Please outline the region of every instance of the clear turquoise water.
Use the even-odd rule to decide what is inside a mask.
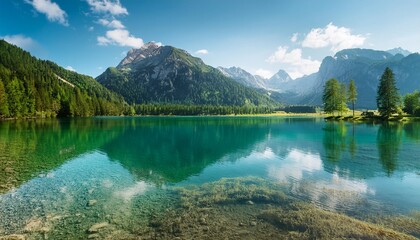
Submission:
[[[115,117],[111,118],[95,118],[14,122],[0,122],[0,231],[0,235],[29,232],[27,223],[39,218],[52,223],[44,226],[49,231],[68,235],[84,232],[95,222],[111,221],[123,228],[133,229],[149,219],[151,214],[171,206],[171,196],[166,193],[174,187],[210,182],[225,178],[256,176],[275,182],[284,183],[290,196],[302,200],[311,202],[322,208],[341,212],[358,217],[369,214],[385,213],[390,214],[405,214],[420,210],[420,123],[356,124],[341,122],[326,122],[321,118],[255,117],[140,117],[126,118]],[[55,226],[54,219],[67,219],[65,225]],[[89,205],[89,200],[96,200],[95,204]]]

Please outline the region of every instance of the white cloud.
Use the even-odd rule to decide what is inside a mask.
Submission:
[[[314,154],[310,153],[302,152],[296,149],[292,149],[282,162],[281,166],[275,166],[274,164],[268,167],[268,176],[284,183],[290,177],[296,180],[301,180],[304,173],[311,173],[316,172],[322,169],[322,161],[319,154]]]
[[[35,45],[35,41],[31,38],[20,34],[18,35],[8,35],[0,37],[1,38],[2,38],[7,42],[11,44],[15,45],[19,47],[27,50],[34,46]]]
[[[298,33],[294,33],[291,38],[290,41],[294,43],[297,42],[298,36],[299,34]]]
[[[318,71],[320,66],[321,62],[317,60],[313,60],[309,57],[310,58],[302,58],[302,50],[298,48],[288,51],[288,47],[279,46],[275,53],[270,56],[266,61],[270,63],[282,63],[284,68],[293,79],[295,79],[304,75],[307,75]]]
[[[141,38],[137,38],[131,35],[128,30],[124,29],[115,29],[106,32],[106,36],[101,36],[97,37],[98,44],[103,46],[110,45],[116,45],[129,47],[136,48],[140,48],[144,44],[142,39]]]
[[[206,55],[210,52],[206,49],[202,49],[198,50],[194,53],[197,54],[202,55]]]
[[[105,19],[99,19],[98,23],[109,28],[118,29],[123,29],[126,27],[120,22],[122,21],[117,20],[113,19],[115,20],[109,21]]]
[[[72,66],[68,66],[64,69],[66,69],[70,71],[76,72],[76,71]]]
[[[271,71],[263,69],[259,68],[261,69],[257,69],[255,72],[255,74],[262,77],[266,79],[268,79],[273,76],[273,73]]]
[[[70,25],[68,23],[67,16],[66,12],[61,9],[57,3],[51,2],[51,0],[35,0],[29,1],[31,0],[26,0],[26,2],[32,5],[37,11],[46,15],[49,21],[56,22],[57,22],[65,26],[66,26]]]
[[[87,0],[87,2],[90,6],[92,11],[98,13],[108,13],[112,15],[128,15],[128,12],[126,8],[122,6],[119,0]]]
[[[357,47],[363,45],[367,37],[360,35],[353,35],[349,28],[335,26],[333,23],[329,23],[325,28],[316,28],[311,30],[306,36],[302,43],[302,47],[315,48],[319,48],[330,47],[331,52],[336,52],[344,49]]]
[[[88,28],[88,32],[89,30],[90,32],[94,30],[94,28],[95,27],[91,26]]]

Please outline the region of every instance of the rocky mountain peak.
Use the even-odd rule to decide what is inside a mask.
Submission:
[[[161,44],[153,42],[151,42],[144,44],[141,48],[137,49],[131,49],[127,54],[125,58],[121,61],[117,67],[117,68],[121,68],[132,64],[136,62],[138,62],[146,58],[159,54],[159,50],[162,46]]]
[[[270,78],[269,81],[276,82],[288,82],[293,80],[286,71],[282,70],[280,70]]]

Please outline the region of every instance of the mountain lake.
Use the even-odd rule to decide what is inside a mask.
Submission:
[[[104,117],[10,121],[0,121],[0,239],[277,239],[281,238],[296,239],[362,238],[369,239],[415,239],[420,237],[420,122],[367,123],[327,122],[322,118],[306,117],[227,117]]]

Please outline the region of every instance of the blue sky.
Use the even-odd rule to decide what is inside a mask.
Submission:
[[[184,49],[193,55],[202,58],[208,65],[225,67],[238,66],[252,73],[268,77],[283,68],[294,78],[317,71],[323,58],[345,48],[357,47],[384,50],[399,47],[415,52],[420,52],[420,0],[393,1],[389,0],[354,0],[350,1],[324,0],[314,1],[292,0],[0,0],[0,37],[27,50],[39,58],[52,60],[60,65],[94,77],[100,74],[109,66],[116,66],[129,49],[141,47],[143,43],[154,41]]]

